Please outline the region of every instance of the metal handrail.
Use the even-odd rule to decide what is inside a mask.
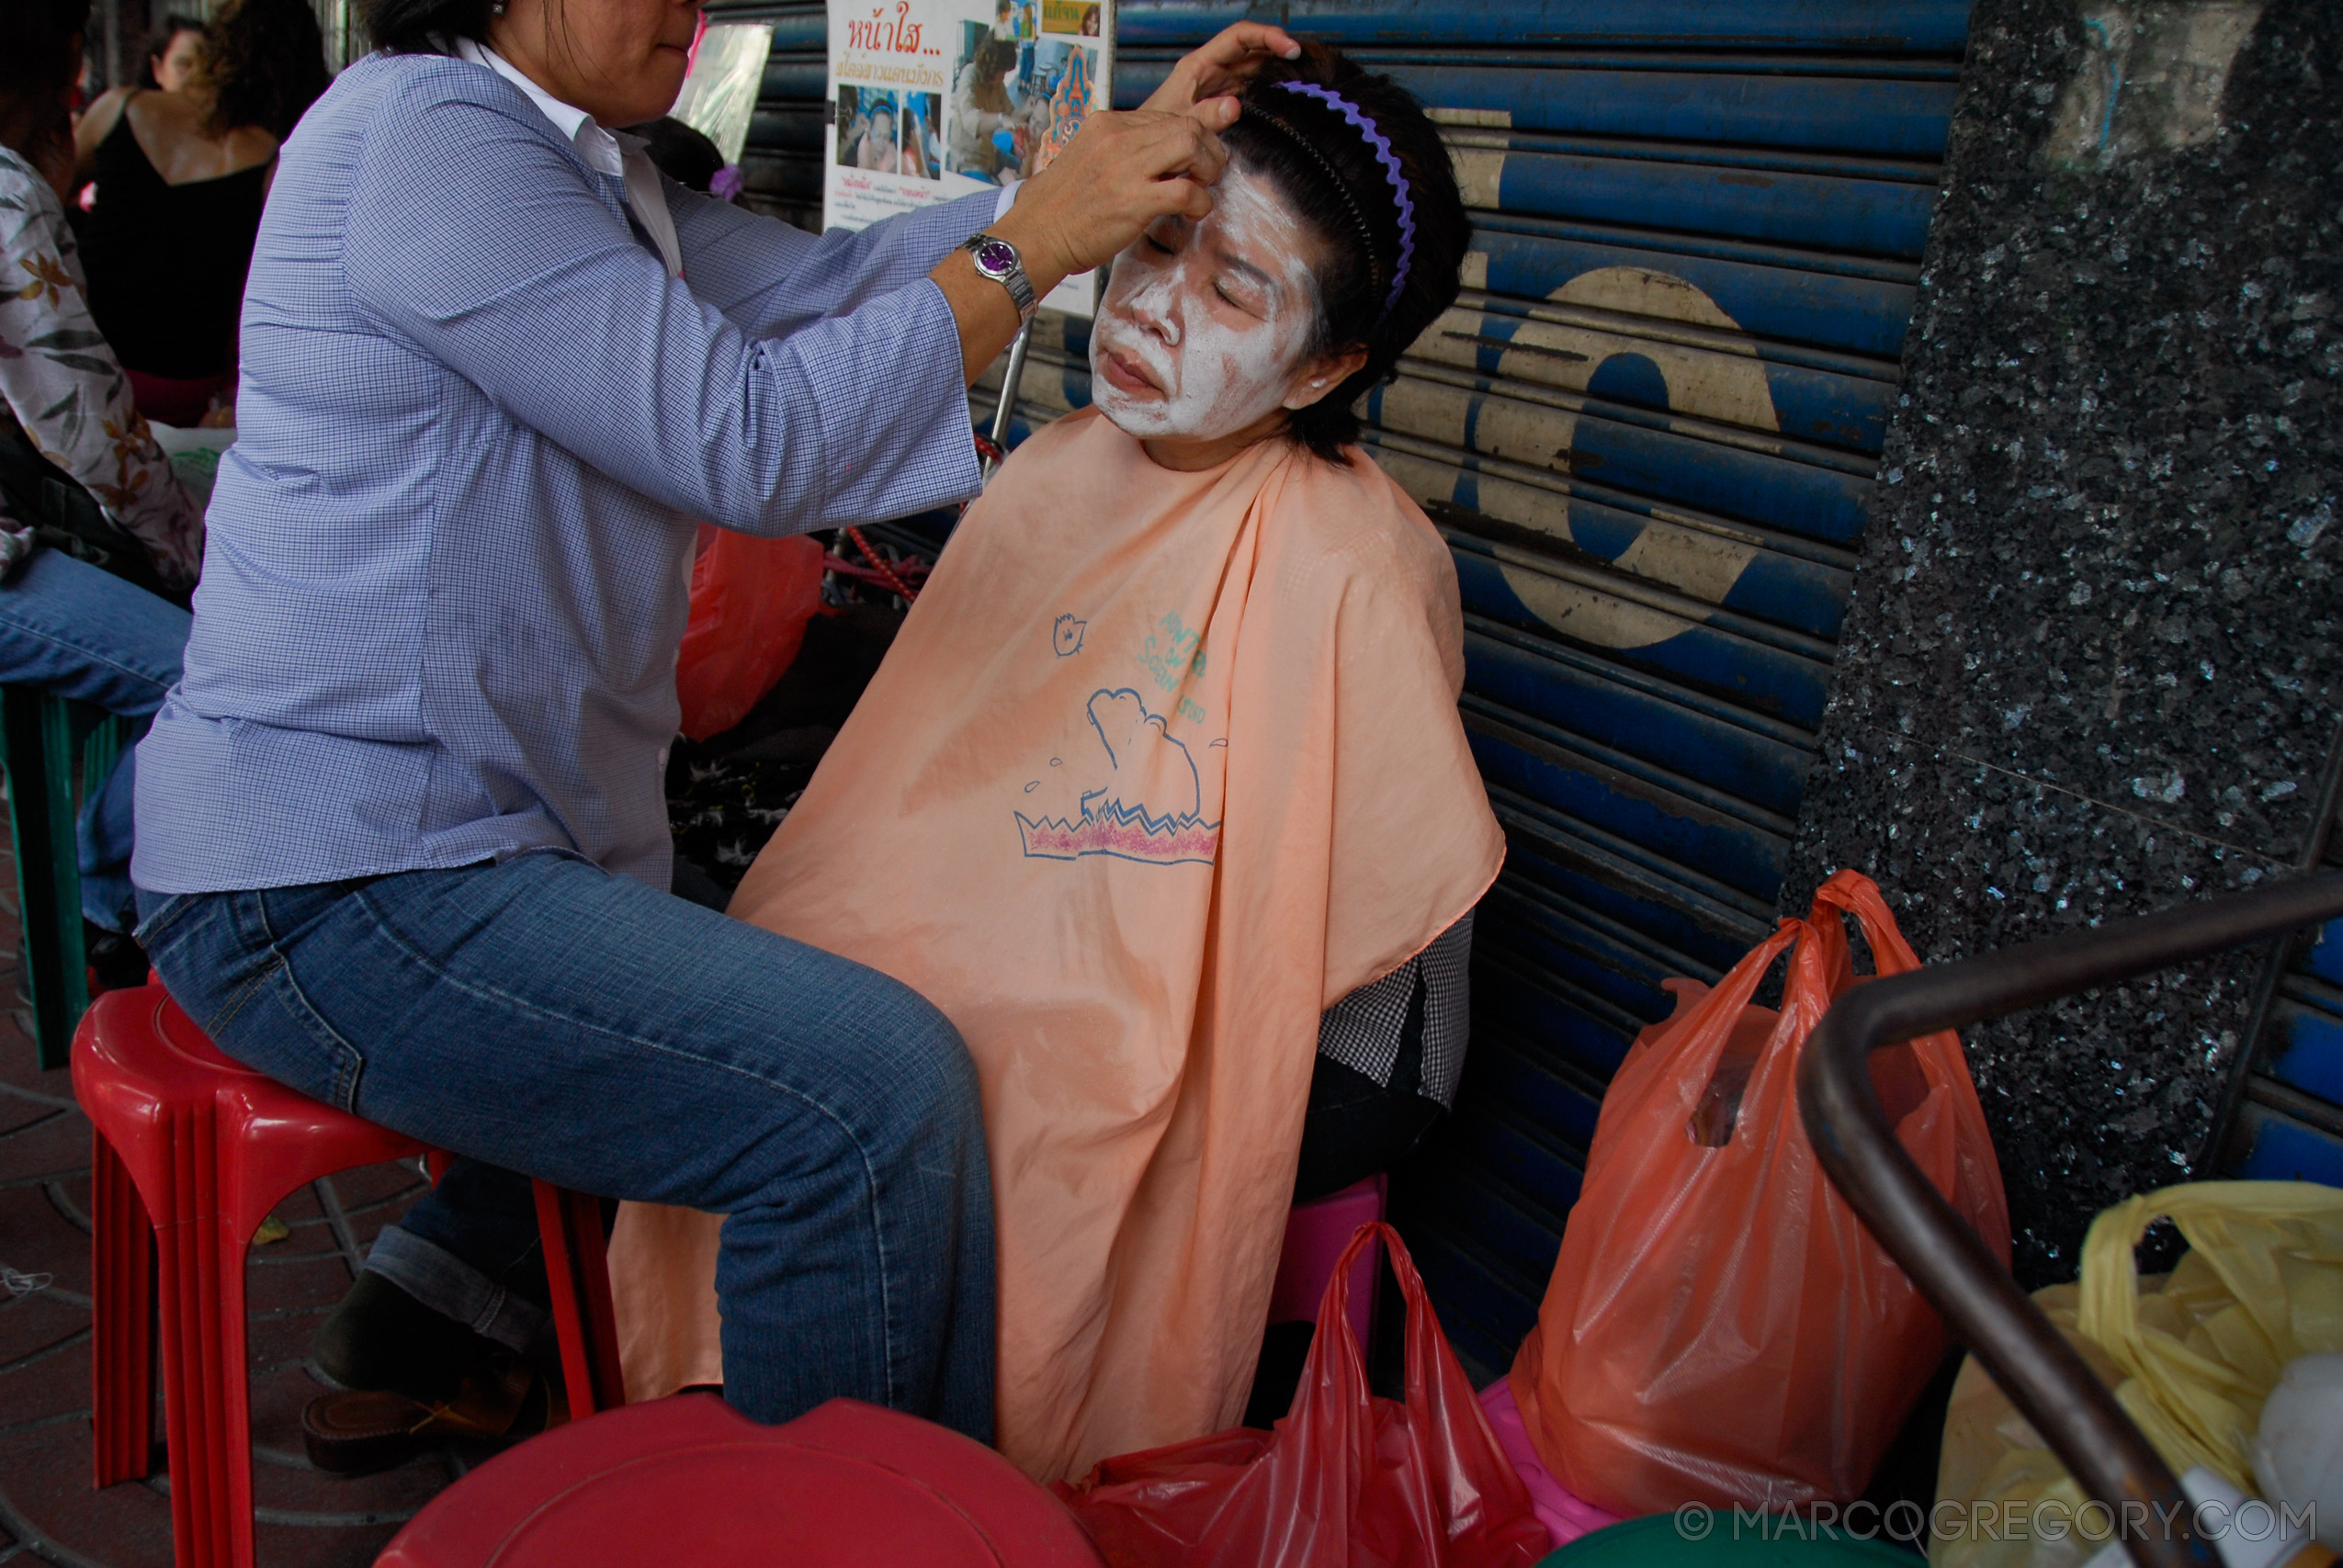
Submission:
[[[2085,1361],[1902,1149],[1872,1086],[1870,1052],[2343,916],[2343,873],[2322,873],[2255,893],[2205,901],[1885,978],[1850,991],[1834,1003],[1808,1043],[1798,1070],[1800,1106],[1807,1134],[1831,1182],[2067,1467],[2084,1491],[2127,1520],[2124,1504],[2145,1504],[2165,1529],[2126,1535],[2126,1548],[2145,1568],[2218,1568],[2219,1557],[2192,1529],[2193,1514],[2173,1472]]]

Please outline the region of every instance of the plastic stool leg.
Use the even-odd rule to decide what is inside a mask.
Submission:
[[[80,746],[83,802],[100,789],[119,759],[121,752],[130,746],[137,727],[130,720],[98,708],[89,709],[85,715],[88,730]]]
[[[623,1406],[626,1402],[609,1288],[599,1198],[560,1189],[540,1180],[533,1183],[545,1262],[572,1418]]]
[[[44,739],[47,847],[55,897],[53,1009],[57,1018],[53,1045],[47,1048],[58,1066],[69,1060],[71,1035],[90,1002],[82,908],[74,768],[89,724],[106,716],[102,708],[46,694],[39,706]]]
[[[252,1568],[253,1548],[242,1242],[224,1235],[211,1194],[217,1179],[216,1128],[206,1111],[180,1111],[171,1131],[177,1152],[171,1219],[156,1227],[161,1280],[165,1416],[176,1568]]]
[[[223,1222],[217,1230],[215,1295],[219,1312],[216,1367],[222,1414],[218,1458],[222,1483],[211,1493],[224,1511],[230,1554],[224,1561],[234,1568],[253,1568],[255,1555],[244,1262],[249,1236],[232,1235]]]
[[[209,1445],[215,1438],[205,1413],[204,1269],[197,1260],[211,1250],[196,1233],[202,1226],[191,1216],[174,1212],[156,1227],[166,1454],[171,1488],[175,1563],[189,1568],[218,1562],[220,1552],[204,1530],[209,1512],[201,1504]]]
[[[39,1066],[45,1071],[67,1064],[73,1029],[87,1002],[71,776],[72,716],[65,702],[32,686],[9,686],[0,697],[0,744],[5,747],[27,966],[23,978],[33,1018]]]
[[[94,1484],[99,1488],[149,1475],[152,1467],[153,1368],[155,1265],[154,1231],[128,1168],[103,1134],[93,1130],[92,1212]]]

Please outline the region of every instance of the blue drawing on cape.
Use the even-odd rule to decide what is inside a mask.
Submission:
[[[1061,614],[1056,619],[1052,632],[1053,650],[1058,658],[1065,658],[1081,651],[1088,622],[1077,618],[1070,614]]]
[[[1069,861],[1099,854],[1154,864],[1213,863],[1220,824],[1201,819],[1201,779],[1187,746],[1170,733],[1166,718],[1148,711],[1138,692],[1127,688],[1094,691],[1087,702],[1087,715],[1104,755],[1076,765],[1077,784],[1096,778],[1097,787],[1080,790],[1077,815],[1035,818],[1015,812],[1024,855]],[[1144,792],[1142,798],[1126,800],[1126,791]]]

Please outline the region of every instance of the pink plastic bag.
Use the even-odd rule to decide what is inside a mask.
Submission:
[[[818,611],[823,570],[821,547],[810,537],[762,538],[721,529],[703,528],[703,545],[692,570],[689,618],[675,669],[683,733],[691,739],[703,740],[740,723],[794,661],[810,618]]]
[[[1360,1226],[1338,1265],[1319,1307],[1315,1336],[1292,1410],[1270,1433],[1240,1428],[1104,1461],[1080,1482],[1055,1487],[1115,1568],[1528,1568],[1549,1549],[1524,1483],[1504,1456],[1433,1314],[1405,1247],[1391,1226]],[[1380,1235],[1408,1304],[1405,1403],[1373,1397],[1347,1310],[1353,1260]]]
[[[1582,1536],[1619,1521],[1619,1517],[1575,1496],[1552,1477],[1538,1457],[1507,1378],[1500,1378],[1480,1393],[1479,1403],[1500,1448],[1528,1489],[1537,1518],[1546,1526],[1553,1546],[1558,1548]]]

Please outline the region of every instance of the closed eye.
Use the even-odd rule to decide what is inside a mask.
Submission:
[[[1246,314],[1260,319],[1265,319],[1265,313],[1259,305],[1231,294],[1224,283],[1216,280],[1214,285],[1215,292],[1223,302]]]

